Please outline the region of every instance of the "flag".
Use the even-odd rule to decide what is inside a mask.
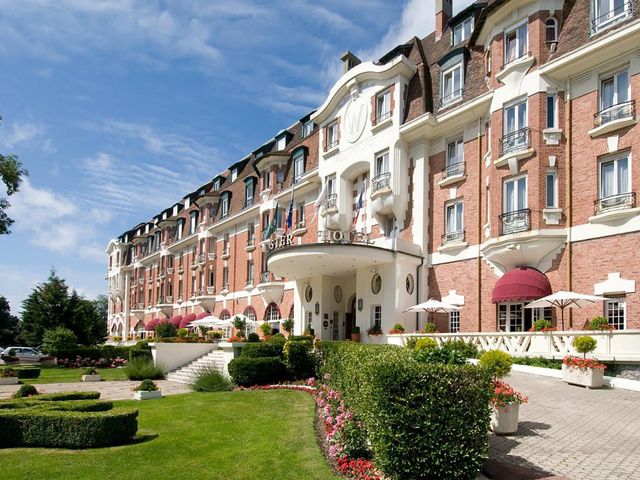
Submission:
[[[328,182],[325,182],[325,184],[320,193],[318,197],[314,203],[314,216],[312,220],[312,222],[316,219],[318,212],[319,209],[326,197],[328,188]]]
[[[355,226],[358,220],[360,211],[362,207],[363,201],[363,194],[364,188],[362,188],[359,197],[356,207],[356,214],[353,221],[353,225],[351,226]]]
[[[273,218],[272,220],[267,227],[264,233],[263,240],[267,239],[275,232],[278,212],[278,204],[276,201],[276,204]]]
[[[286,220],[286,224],[285,231],[287,231],[291,230],[292,226],[293,216],[293,191],[291,201],[289,206]]]

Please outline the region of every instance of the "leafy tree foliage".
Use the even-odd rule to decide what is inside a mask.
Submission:
[[[28,171],[22,167],[22,164],[15,154],[4,155],[0,154],[0,178],[6,187],[7,196],[11,196],[19,190],[23,177],[28,175]],[[6,211],[10,205],[9,201],[5,198],[0,197],[0,234],[10,234],[10,226],[15,222],[7,215]]]
[[[18,334],[19,321],[16,316],[11,315],[9,301],[4,297],[0,295],[0,346],[6,347],[16,343]]]
[[[46,282],[37,285],[23,303],[23,309],[20,336],[23,342],[29,345],[39,345],[42,341],[45,331],[59,327],[66,327],[76,335],[78,343],[85,345],[94,345],[103,341],[106,334],[106,319],[102,318],[94,303],[78,294],[75,290],[70,293],[65,281],[52,270]]]
[[[62,350],[77,348],[77,337],[72,331],[64,327],[57,327],[57,328],[48,330],[44,333],[43,340],[43,350],[48,353],[53,353]]]

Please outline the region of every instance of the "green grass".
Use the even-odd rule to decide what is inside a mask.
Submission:
[[[32,384],[57,383],[80,382],[85,370],[85,368],[43,368],[40,377],[36,379],[23,379],[22,382]],[[98,369],[98,372],[104,381],[119,380],[128,380],[122,368],[108,368],[106,369]],[[89,382],[87,385],[91,385]]]
[[[335,479],[324,459],[316,442],[313,424],[314,406],[312,396],[301,392],[280,390],[276,391],[247,391],[177,395],[143,402],[128,401],[114,402],[114,405],[139,408],[140,413],[138,434],[149,438],[140,443],[117,447],[78,451],[47,449],[0,449],[0,462],[3,480],[31,478],[63,480],[99,479],[217,479],[244,480]]]

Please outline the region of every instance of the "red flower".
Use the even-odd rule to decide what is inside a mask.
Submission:
[[[507,383],[500,380],[493,380],[493,392],[491,402],[494,407],[503,407],[509,404],[515,403],[522,404],[528,402],[528,398],[515,390]]]
[[[591,368],[600,369],[605,369],[607,366],[600,362],[596,359],[575,357],[573,356],[568,356],[563,358],[563,364],[570,368],[578,368],[582,370]]]

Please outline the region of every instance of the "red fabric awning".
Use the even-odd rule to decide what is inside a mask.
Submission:
[[[197,315],[196,319],[198,319],[198,320],[209,316],[212,315],[208,312],[204,311]]]
[[[180,315],[175,315],[177,316],[172,317],[170,321],[171,325],[172,324],[177,328],[179,328],[181,321],[183,317]]]
[[[148,331],[153,331],[159,322],[159,319],[157,318],[153,318],[153,319],[146,323],[145,328]]]
[[[551,294],[552,292],[550,283],[547,277],[542,273],[536,269],[528,267],[519,267],[505,273],[496,283],[492,293],[492,303],[516,301],[530,301],[538,299]]]
[[[180,328],[186,328],[188,324],[195,320],[196,320],[196,315],[192,313],[190,313],[183,317],[180,323]]]

